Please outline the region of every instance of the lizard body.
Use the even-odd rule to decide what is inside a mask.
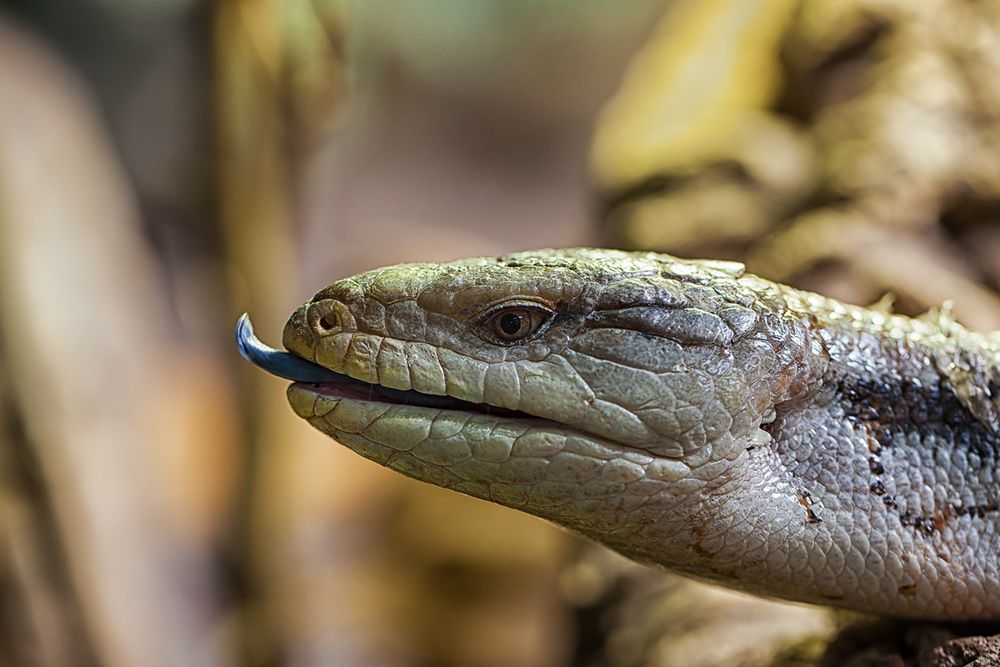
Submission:
[[[289,363],[248,353],[267,369],[295,380],[287,393],[295,413],[359,454],[411,477],[541,516],[638,560],[753,593],[892,615],[933,619],[999,619],[1000,599],[1000,340],[965,330],[945,314],[919,320],[857,307],[748,275],[736,263],[684,260],[658,254],[581,249],[537,251],[439,264],[408,264],[380,269],[335,282],[293,313],[283,333]]]

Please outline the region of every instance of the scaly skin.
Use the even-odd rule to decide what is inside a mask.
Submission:
[[[744,274],[739,264],[681,260],[663,255],[596,250],[544,250],[491,259],[388,267],[335,282],[294,313],[285,329],[284,344],[292,353],[362,381],[493,406],[494,415],[470,404],[425,407],[341,396],[320,385],[292,384],[288,397],[297,414],[359,454],[411,477],[537,515],[578,532],[637,560],[758,594],[893,615],[933,619],[1000,619],[1000,355],[996,338],[967,331],[946,317],[916,320],[851,306]],[[531,337],[512,343],[497,340],[495,308],[526,303],[554,312]]]

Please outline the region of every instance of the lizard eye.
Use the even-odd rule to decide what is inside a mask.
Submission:
[[[552,318],[553,312],[540,304],[532,302],[519,302],[505,304],[487,311],[481,323],[481,332],[485,338],[491,342],[502,344],[511,344],[524,341],[540,331]]]

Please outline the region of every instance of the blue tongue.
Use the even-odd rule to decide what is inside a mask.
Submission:
[[[247,360],[272,374],[289,380],[308,383],[318,383],[341,382],[349,380],[346,376],[339,374],[300,357],[267,346],[256,337],[248,314],[244,313],[239,319],[236,328],[236,342],[241,355]]]

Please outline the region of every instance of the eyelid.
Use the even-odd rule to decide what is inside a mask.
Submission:
[[[550,316],[554,314],[554,309],[542,301],[538,301],[527,299],[518,299],[517,298],[496,302],[489,305],[482,311],[478,318],[481,323],[485,322],[497,313],[503,310],[518,308],[522,308],[545,314],[545,316]]]

